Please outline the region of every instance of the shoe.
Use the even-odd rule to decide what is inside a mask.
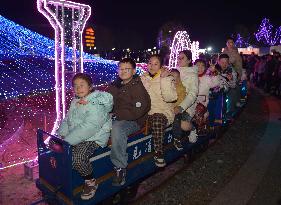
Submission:
[[[158,167],[165,167],[166,166],[166,162],[165,162],[163,154],[161,154],[155,153],[154,158],[155,165]]]
[[[195,143],[197,140],[197,136],[198,136],[195,129],[191,131],[188,137],[190,143]]]
[[[243,105],[239,102],[237,102],[236,105],[236,107],[241,108],[242,106]]]
[[[180,139],[176,138],[174,138],[174,143],[173,143],[176,149],[179,151],[183,150],[183,147]]]
[[[90,179],[92,180],[85,180],[85,184],[84,184],[82,193],[81,194],[81,199],[84,200],[88,200],[92,198],[95,194],[98,187],[98,184],[96,184],[96,180],[94,179]]]
[[[113,177],[112,185],[115,186],[121,186],[125,184],[126,180],[126,168],[120,168],[114,167],[115,171],[115,175]]]

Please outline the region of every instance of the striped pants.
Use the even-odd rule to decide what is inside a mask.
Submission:
[[[168,122],[167,118],[164,114],[158,113],[154,113],[156,114],[150,115],[148,117],[148,124],[150,131],[151,129],[153,139],[154,141],[154,151],[160,154],[163,154],[163,142],[164,132]]]
[[[72,149],[72,163],[73,169],[78,171],[81,176],[84,177],[91,176],[93,172],[93,169],[91,164],[89,160],[89,158],[99,146],[93,141],[85,141],[83,142],[73,146]],[[89,177],[87,178],[91,178],[93,177]]]

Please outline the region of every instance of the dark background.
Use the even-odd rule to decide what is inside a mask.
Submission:
[[[159,30],[162,25],[169,21],[173,21],[184,25],[188,31],[192,41],[199,40],[201,49],[211,45],[218,51],[225,45],[225,38],[238,32],[245,36],[256,32],[263,18],[267,17],[276,28],[281,26],[281,4],[279,0],[257,1],[237,0],[231,1],[225,0],[212,1],[188,0],[165,1],[141,0],[143,1],[128,0],[74,0],[77,2],[88,4],[92,6],[92,14],[88,25],[93,25],[96,29],[96,46],[102,45],[100,41],[107,41],[109,46],[123,48],[151,48],[156,46],[156,41]],[[37,10],[36,5],[36,0],[6,0],[1,2],[0,15],[41,34],[53,38],[53,31],[48,22]]]

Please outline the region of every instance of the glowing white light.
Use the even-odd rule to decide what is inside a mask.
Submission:
[[[68,8],[72,9],[72,15],[70,18],[73,18],[73,15],[74,9],[78,10],[78,20],[74,21],[73,19],[73,26],[72,39],[75,43],[73,46],[73,57],[76,63],[76,40],[78,34],[79,41],[80,57],[80,72],[83,72],[83,49],[82,34],[85,27],[86,23],[89,18],[91,14],[91,8],[90,6],[69,1],[53,0],[37,0],[37,7],[38,11],[44,15],[48,20],[54,29],[55,31],[55,77],[56,83],[55,87],[56,93],[56,107],[57,117],[53,129],[51,133],[54,134],[59,125],[60,121],[64,118],[66,113],[65,100],[65,38],[64,9]],[[62,16],[57,15],[59,11],[58,8],[61,7]],[[76,64],[74,62],[74,70],[76,73]],[[55,5],[55,10],[50,8]]]
[[[185,31],[178,31],[175,35],[173,41],[171,49],[170,57],[169,62],[169,67],[170,69],[175,68],[177,67],[177,63],[179,52],[185,50],[191,50],[192,54],[192,60],[194,61],[198,58],[199,50],[199,43],[198,41],[194,41],[191,43],[188,33]]]
[[[208,47],[207,50],[208,51],[212,51],[212,47]]]

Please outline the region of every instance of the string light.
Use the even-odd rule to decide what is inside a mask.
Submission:
[[[247,42],[249,41],[243,40],[245,39],[241,36],[242,35],[238,33],[236,37],[235,44],[236,47],[239,48],[248,47],[251,45]]]
[[[74,18],[74,9],[78,10],[78,18],[72,20],[71,30],[73,30],[72,35],[72,41],[80,43],[77,45],[73,45],[73,57],[74,65],[76,66],[76,48],[78,47],[80,50],[80,72],[83,72],[83,55],[82,57],[83,49],[82,35],[85,25],[91,14],[91,7],[87,5],[75,3],[76,2],[64,1],[63,2],[56,0],[49,1],[45,0],[37,0],[37,7],[38,11],[44,15],[55,30],[55,77],[56,85],[55,83],[56,99],[56,109],[57,117],[55,121],[53,129],[51,133],[54,134],[58,127],[60,122],[64,118],[66,113],[65,102],[65,38],[65,23],[66,19],[70,19],[69,16],[65,15],[65,9],[72,9],[72,18]],[[75,66],[74,71],[77,71]]]
[[[169,67],[170,69],[178,67],[177,66],[178,56],[180,51],[185,50],[191,50],[192,54],[192,60],[194,61],[198,58],[199,52],[199,43],[198,41],[194,41],[191,43],[188,33],[185,31],[178,31],[175,35],[173,40],[169,62]]]
[[[28,127],[22,130],[23,120],[25,124],[29,121],[37,128],[44,129],[44,117],[46,117],[46,132],[51,126],[55,119],[55,102],[54,87],[55,81],[54,72],[54,41],[42,36],[0,16],[0,44],[3,44],[0,48],[0,64],[1,68],[0,85],[0,91],[2,100],[1,108],[5,113],[9,113],[9,118],[14,118],[10,125],[9,132],[16,133],[11,137],[6,134],[7,139],[0,144],[0,152],[5,153],[12,144],[21,143],[30,135]],[[84,53],[84,72],[91,75],[96,87],[102,87],[116,79],[117,73],[117,61],[106,60]],[[20,145],[23,152],[20,157],[12,153],[12,157],[8,155],[12,160],[2,158],[1,164],[1,169],[8,168],[28,162],[35,158],[36,148],[33,144],[28,145],[24,143]],[[66,57],[65,68],[67,72],[72,70],[72,63],[71,58],[72,52],[70,48],[66,47]],[[70,91],[71,84],[70,80],[66,82],[66,102],[69,102],[73,95]],[[147,68],[146,63],[137,63],[137,73],[141,75]],[[35,130],[33,130],[31,139],[35,139]],[[66,72],[66,76],[71,79],[72,74]],[[19,38],[21,39],[19,44]]]
[[[272,46],[278,44],[276,43],[281,43],[281,25],[280,27],[276,29],[275,34],[272,34],[273,30],[272,32],[273,27],[271,23],[270,25],[269,19],[265,18],[264,18],[261,23],[257,33],[255,33],[255,36],[258,42],[262,41],[264,44]]]

